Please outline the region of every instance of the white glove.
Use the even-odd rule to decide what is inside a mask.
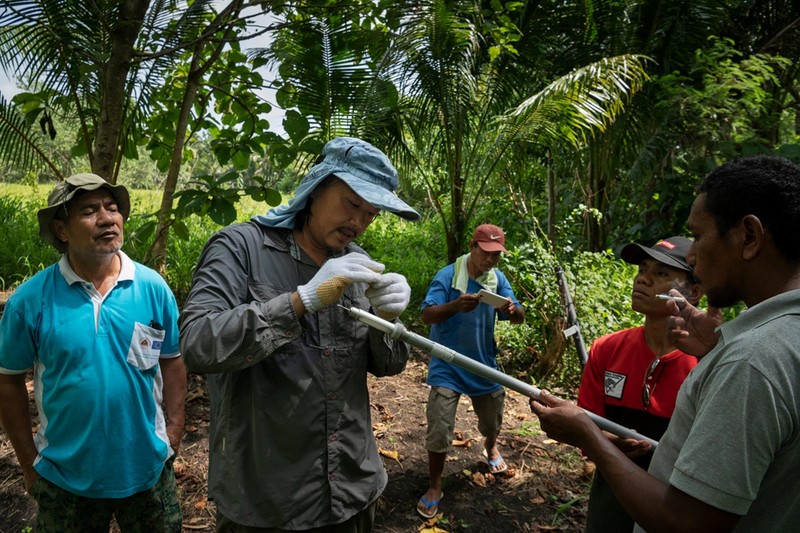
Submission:
[[[411,289],[403,275],[396,273],[388,273],[380,276],[378,280],[371,283],[365,294],[377,315],[387,320],[393,319],[399,316],[408,305],[411,293]]]
[[[316,274],[307,284],[298,286],[297,291],[307,311],[311,313],[336,302],[342,297],[345,287],[354,282],[372,283],[381,278],[380,274],[385,268],[383,264],[374,261],[362,253],[351,253],[344,256],[327,260]]]

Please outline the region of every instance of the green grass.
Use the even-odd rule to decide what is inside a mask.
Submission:
[[[58,260],[59,254],[54,248],[39,237],[36,212],[46,205],[47,197],[53,186],[30,186],[15,184],[0,183],[0,230],[5,237],[0,242],[0,290],[10,290],[47,266]],[[220,227],[208,219],[192,216],[186,223],[190,230],[190,238],[186,242],[172,235],[168,243],[166,279],[180,301],[188,292],[194,267],[205,242]],[[130,236],[158,210],[161,202],[162,191],[144,190],[130,190],[131,200],[131,216],[125,226],[126,238],[123,251],[135,260],[142,261],[151,243],[137,243]],[[248,198],[237,205],[240,222],[256,214],[266,211],[267,207]]]

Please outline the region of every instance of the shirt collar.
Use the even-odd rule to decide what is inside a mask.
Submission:
[[[719,331],[723,341],[728,342],[740,335],[763,325],[779,317],[791,314],[800,314],[800,289],[785,292],[767,299],[741,313],[734,319],[721,325]]]
[[[121,262],[121,269],[116,282],[134,280],[135,266],[133,262],[122,250],[117,252]],[[86,281],[81,278],[75,273],[70,264],[66,254],[63,254],[58,264],[62,276],[69,285],[79,282],[85,283]]]

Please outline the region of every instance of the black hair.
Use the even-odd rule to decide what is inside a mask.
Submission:
[[[304,207],[296,214],[294,228],[300,230],[307,224],[311,214],[311,207],[313,200],[311,193],[307,197]],[[331,174],[322,179],[312,192],[320,192],[337,181],[341,181],[335,175]]]
[[[800,166],[783,157],[766,155],[755,155],[734,159],[713,170],[696,188],[697,192],[706,194],[705,208],[714,219],[721,237],[748,215],[755,215],[770,233],[778,250],[789,260],[800,260],[800,210]]]

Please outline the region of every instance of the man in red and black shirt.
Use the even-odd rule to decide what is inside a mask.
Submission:
[[[677,391],[690,370],[697,364],[697,359],[676,349],[667,339],[667,321],[671,315],[664,300],[657,298],[658,294],[668,294],[671,289],[676,289],[694,306],[703,294],[685,258],[693,241],[677,236],[661,240],[649,248],[632,242],[621,250],[622,260],[639,266],[632,288],[632,309],[646,316],[644,325],[602,336],[593,343],[578,393],[578,405],[603,417],[657,440],[662,436],[673,413]],[[610,488],[598,473],[591,484],[586,532],[618,532],[632,531],[634,523],[617,501]],[[647,469],[652,453],[642,451],[637,441],[608,436],[643,468]]]

